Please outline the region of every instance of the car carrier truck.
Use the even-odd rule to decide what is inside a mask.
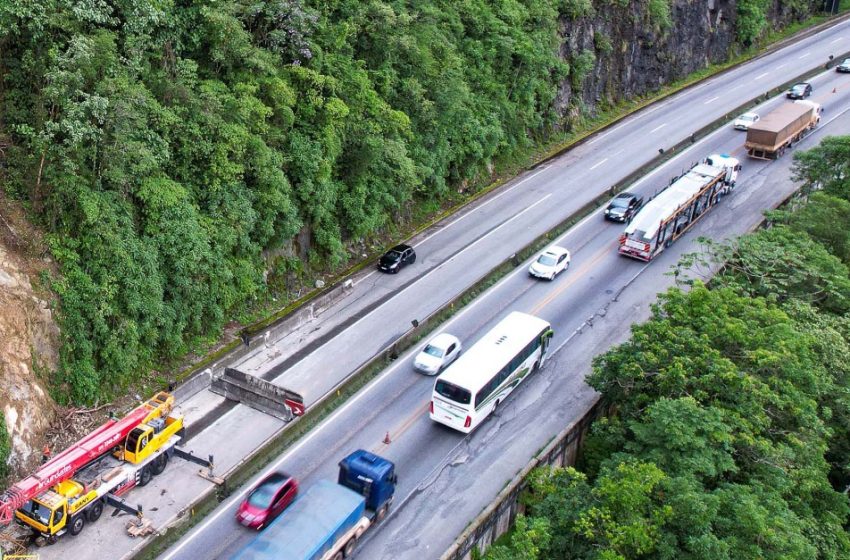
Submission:
[[[775,109],[759,121],[748,127],[745,145],[748,155],[753,158],[766,160],[779,158],[784,153],[786,149],[799,140],[819,123],[822,109],[818,103],[806,100],[801,100],[790,103],[786,103]]]
[[[393,462],[363,450],[357,450],[341,461],[338,482],[320,481],[313,485],[260,534],[235,556],[233,560],[341,560],[353,554],[358,540],[366,531],[384,518],[392,502],[397,480]]]
[[[619,254],[648,262],[687,231],[692,226],[726,194],[734,187],[741,166],[738,160],[727,155],[711,155],[702,162],[696,164],[648,202],[639,212],[625,229],[619,240]]]

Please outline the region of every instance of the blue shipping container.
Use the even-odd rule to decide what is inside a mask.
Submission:
[[[363,497],[352,490],[326,480],[321,480],[312,486],[300,497],[276,520],[264,530],[234,558],[240,560],[317,560],[347,531],[353,527],[364,515],[365,501]]]

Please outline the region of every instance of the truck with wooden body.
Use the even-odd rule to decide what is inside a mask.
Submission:
[[[313,485],[260,534],[235,556],[233,560],[342,560],[353,555],[357,542],[366,531],[384,518],[393,500],[397,480],[394,463],[365,450],[357,450],[341,461],[337,484],[323,479]]]
[[[748,128],[745,145],[748,155],[753,158],[766,160],[779,158],[793,144],[799,141],[803,136],[816,127],[820,120],[821,106],[813,101],[799,100],[790,103],[786,103],[775,109]]]
[[[648,262],[676,240],[689,229],[727,194],[735,185],[741,165],[737,159],[726,155],[711,155],[701,162],[694,165],[643,206],[626,228],[619,239],[619,254]]]

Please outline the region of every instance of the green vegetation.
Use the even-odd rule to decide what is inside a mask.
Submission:
[[[767,18],[768,0],[740,0],[737,4],[736,33],[737,39],[744,47],[748,47],[754,43],[761,35],[767,24]]]
[[[850,137],[826,139],[818,148],[795,156],[795,172],[811,195],[794,209],[770,212],[772,227],[743,237],[730,247],[707,244],[707,251],[692,255],[676,272],[676,279],[691,286],[688,292],[675,288],[662,295],[649,322],[633,327],[631,340],[596,358],[589,383],[600,392],[614,413],[595,424],[585,446],[580,471],[573,468],[543,469],[532,474],[527,501],[529,516],[518,523],[509,545],[494,546],[487,558],[580,558],[613,560],[630,558],[747,559],[837,559],[850,557],[850,537],[846,529],[850,513],[845,489],[850,485],[850,371],[846,358],[850,348],[850,246],[846,213],[850,200]],[[719,262],[727,262],[709,289],[693,275],[706,265],[716,268]]]
[[[609,37],[603,32],[598,31],[594,33],[594,45],[597,51],[605,55],[609,54],[613,51],[613,46]]]
[[[12,450],[11,445],[11,441],[6,424],[5,416],[0,415],[0,479],[5,479],[9,473],[9,465],[7,461],[10,456]]]
[[[586,49],[572,59],[571,66],[571,71],[570,75],[573,88],[577,89],[581,89],[585,79],[593,69],[596,59],[596,57],[593,51]]]
[[[648,15],[650,23],[658,30],[665,33],[671,27],[672,23],[670,9],[670,0],[648,0]]]
[[[574,20],[580,19],[580,18],[592,16],[595,12],[593,5],[592,0],[562,0],[561,13],[565,14],[569,19]]]
[[[52,393],[61,402],[92,402],[110,391],[134,384],[153,367],[171,364],[215,336],[230,318],[249,316],[274,298],[292,303],[316,270],[339,267],[358,246],[384,239],[451,201],[491,178],[494,170],[525,160],[533,149],[576,138],[587,115],[577,96],[567,123],[561,122],[553,101],[566,78],[579,90],[597,59],[613,50],[609,38],[595,33],[594,48],[573,56],[574,69],[559,57],[561,22],[594,15],[591,0],[482,2],[471,0],[421,3],[373,1],[228,0],[201,6],[144,0],[132,3],[38,0],[0,5],[0,61],[3,83],[0,116],[9,145],[2,170],[3,189],[26,203],[47,237],[62,274],[51,282],[61,301],[58,313],[64,339]],[[670,23],[669,1],[649,0],[647,17],[662,30]]]
[[[302,2],[282,0],[260,3],[237,0],[202,6],[155,2],[81,4],[65,0],[0,5],[3,81],[2,118],[12,138],[4,189],[25,202],[49,234],[50,248],[63,273],[53,286],[61,298],[62,356],[53,394],[61,401],[92,402],[106,389],[123,387],[156,362],[179,358],[206,334],[218,332],[228,318],[271,295],[269,286],[282,289],[303,274],[302,258],[315,265],[335,265],[346,259],[345,241],[376,237],[416,201],[444,200],[451,188],[487,175],[494,163],[522,152],[545,137],[558,118],[551,104],[569,67],[558,58],[558,11],[551,3],[538,0],[485,4],[474,0],[417,5],[374,1]],[[267,254],[282,255],[268,264]]]

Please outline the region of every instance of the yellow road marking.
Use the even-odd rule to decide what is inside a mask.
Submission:
[[[589,260],[584,262],[582,267],[570,274],[567,280],[563,282],[552,292],[531,309],[530,313],[534,315],[538,314],[541,310],[553,300],[560,295],[586,274],[588,270],[592,269],[601,259],[610,254],[612,248],[607,244]]]

